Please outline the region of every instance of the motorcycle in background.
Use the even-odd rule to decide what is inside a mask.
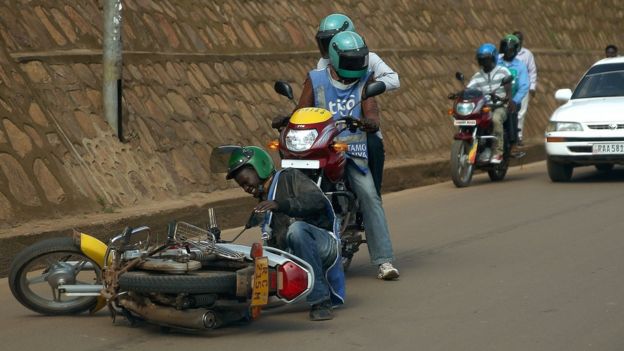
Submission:
[[[73,237],[55,238],[41,241],[25,249],[16,256],[10,267],[9,283],[12,294],[22,305],[35,312],[46,315],[59,315],[76,314],[88,311],[95,312],[108,305],[113,317],[120,314],[132,322],[142,320],[166,327],[193,329],[213,329],[233,322],[252,319],[258,316],[262,307],[270,303],[293,303],[305,297],[312,288],[314,278],[312,269],[306,262],[281,250],[255,244],[251,247],[220,241],[213,210],[209,211],[211,227],[203,229],[184,222],[171,224],[166,243],[150,243],[150,227],[127,228],[106,244],[87,234],[75,232]]]
[[[494,94],[484,94],[479,90],[471,88],[464,88],[461,92],[449,94],[448,98],[453,101],[453,107],[449,109],[449,114],[454,120],[454,124],[458,129],[451,148],[451,174],[453,183],[457,187],[466,187],[470,185],[475,169],[486,170],[491,181],[502,181],[506,175],[511,157],[510,151],[511,147],[508,136],[504,138],[504,150],[502,163],[494,164],[490,162],[493,152],[493,147],[497,138],[492,134],[493,130],[492,113],[494,109],[504,107],[504,102]],[[509,76],[501,81],[501,86],[512,82],[513,77]],[[464,84],[464,75],[458,71],[455,78]],[[506,122],[506,134],[509,129]]]

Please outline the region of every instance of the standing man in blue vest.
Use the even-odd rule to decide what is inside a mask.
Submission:
[[[330,64],[329,51],[329,43],[337,33],[344,31],[351,31],[355,32],[355,28],[353,22],[348,16],[338,13],[333,13],[321,20],[316,36],[317,43],[321,56],[317,64],[317,69],[322,70],[326,68]],[[369,133],[367,137],[369,167],[371,171],[377,192],[381,195],[381,188],[385,158],[385,152],[381,130],[373,133]],[[387,91],[398,89],[400,86],[399,75],[389,67],[375,52],[369,52],[368,57],[369,62],[368,71],[371,72],[375,80],[384,82]]]
[[[352,132],[347,129],[340,136],[349,146],[346,174],[350,185],[358,199],[363,216],[368,248],[372,264],[378,266],[378,278],[390,281],[399,277],[399,271],[391,264],[394,259],[388,226],[380,195],[376,191],[368,163],[367,133],[374,133],[379,130],[379,111],[374,98],[368,98],[360,103],[362,92],[367,83],[375,80],[368,68],[369,62],[369,51],[363,39],[356,32],[344,31],[335,35],[330,42],[328,52],[331,64],[325,68],[309,71],[297,109],[305,107],[319,107],[329,110],[335,120],[345,117],[349,115],[360,120],[364,130]]]
[[[332,306],[344,303],[345,284],[340,252],[340,242],[337,236],[338,226],[331,203],[318,186],[308,177],[295,168],[289,168],[276,172],[272,159],[266,151],[256,146],[248,146],[235,149],[229,157],[227,179],[234,179],[243,190],[260,200],[254,211],[264,215],[263,233],[267,233],[267,240],[269,245],[283,250],[287,250],[305,261],[312,266],[314,273],[314,286],[306,298],[311,307],[309,315],[311,320],[316,321],[333,319]]]

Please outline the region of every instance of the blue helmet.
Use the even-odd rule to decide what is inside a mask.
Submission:
[[[497,49],[495,45],[491,43],[485,43],[478,48],[476,52],[476,58],[479,65],[485,72],[489,72],[496,66],[498,59],[498,53]]]

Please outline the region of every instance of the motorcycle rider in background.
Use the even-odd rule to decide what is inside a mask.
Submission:
[[[353,23],[349,17],[343,14],[338,13],[334,13],[322,19],[315,37],[321,56],[317,64],[317,69],[324,69],[330,64],[329,53],[329,43],[335,34],[344,31],[355,31]],[[368,161],[378,195],[381,195],[381,188],[385,158],[383,138],[380,130],[367,135],[368,149],[369,155]],[[369,70],[376,81],[380,81],[385,83],[387,91],[398,89],[400,86],[399,75],[389,67],[378,55],[373,52],[369,52]]]
[[[485,95],[492,94],[502,101],[509,101],[508,107],[511,111],[515,111],[515,102],[508,98],[511,94],[511,84],[501,86],[501,81],[512,74],[504,65],[497,65],[498,57],[498,53],[494,44],[486,43],[477,48],[476,57],[480,70],[474,74],[466,88],[472,88],[480,90]],[[499,164],[503,161],[504,143],[504,128],[503,124],[508,116],[505,107],[502,105],[492,109],[493,131],[493,135],[497,138],[495,142],[496,146],[490,162],[495,164]]]
[[[260,200],[253,211],[265,215],[262,231],[268,235],[268,244],[283,250],[287,250],[305,261],[312,266],[314,273],[314,285],[306,300],[311,306],[310,319],[314,321],[333,319],[332,306],[344,303],[345,286],[344,275],[340,255],[340,242],[337,236],[338,226],[331,203],[318,186],[309,178],[297,169],[289,168],[276,172],[270,155],[264,149],[254,146],[247,146],[233,151],[229,159],[226,179],[234,179],[242,189]]]
[[[390,280],[398,278],[399,272],[392,264],[394,257],[387,222],[380,195],[376,191],[368,164],[367,133],[373,133],[379,130],[379,113],[375,98],[361,99],[361,94],[367,83],[373,82],[373,74],[368,70],[369,51],[363,39],[356,32],[344,31],[335,35],[329,44],[330,65],[325,68],[310,71],[305,81],[297,109],[305,107],[320,107],[328,110],[332,113],[334,120],[349,116],[360,120],[365,130],[352,133],[346,129],[339,137],[349,136],[344,142],[349,143],[348,160],[345,172],[351,188],[357,196],[363,216],[368,248],[372,264],[378,265],[378,279]]]
[[[530,83],[528,70],[526,64],[517,58],[517,55],[520,50],[520,40],[514,35],[508,33],[500,42],[499,50],[501,54],[499,64],[509,69],[514,79],[512,83],[512,99],[515,104],[515,108],[509,111],[508,118],[510,118],[511,132],[512,139],[510,143],[515,145],[517,141],[519,124],[518,123],[518,112],[520,111],[522,102],[529,92]],[[516,153],[512,150],[512,154]]]
[[[525,117],[530,99],[534,98],[536,93],[537,79],[537,70],[533,53],[523,45],[524,41],[523,33],[519,31],[515,31],[513,34],[520,40],[520,50],[518,53],[517,58],[521,61],[526,64],[528,71],[530,83],[529,89],[529,93],[523,100],[518,113],[518,146],[523,146],[523,128],[525,120]]]

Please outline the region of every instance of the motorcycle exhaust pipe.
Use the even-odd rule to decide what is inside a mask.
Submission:
[[[224,322],[218,313],[214,311],[200,308],[196,309],[182,310],[178,310],[172,307],[159,306],[146,299],[138,300],[134,298],[125,296],[120,296],[118,302],[119,305],[140,316],[149,322],[168,326],[192,329],[214,329],[220,327]]]
[[[105,287],[102,285],[78,284],[73,285],[59,285],[58,289],[60,293],[64,293],[67,296],[101,296],[101,290]]]

